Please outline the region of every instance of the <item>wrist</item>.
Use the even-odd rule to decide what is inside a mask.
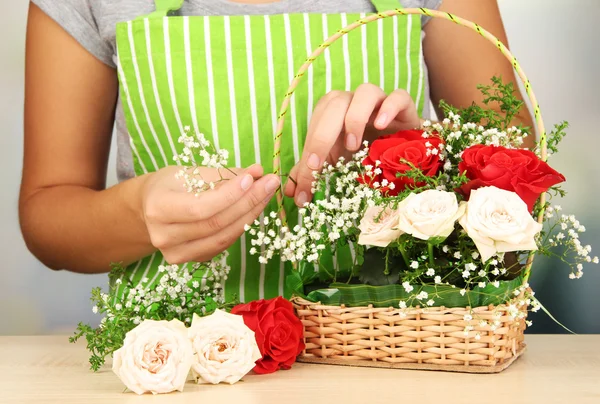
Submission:
[[[156,173],[153,172],[132,178],[128,180],[126,186],[121,187],[121,198],[137,230],[136,232],[141,236],[140,240],[147,244],[151,245],[151,243],[146,224],[144,209],[144,197],[147,185],[149,181]]]

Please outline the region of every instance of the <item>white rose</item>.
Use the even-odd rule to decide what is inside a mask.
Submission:
[[[471,192],[465,215],[458,221],[475,243],[483,262],[498,253],[514,251],[529,251],[538,249],[534,238],[542,229],[542,225],[535,221],[531,215],[526,204],[516,193],[493,187],[483,187]]]
[[[398,218],[398,212],[387,208],[383,209],[380,207],[374,206],[367,209],[359,225],[360,233],[358,243],[362,245],[368,245],[372,246],[385,247],[402,235],[402,231],[397,228]]]
[[[192,350],[191,343],[187,337],[187,330],[184,324],[178,320],[163,321],[146,320],[126,334],[123,347],[114,352],[112,370],[130,390],[140,395],[149,392],[154,394],[167,393],[177,390],[182,392],[190,371],[192,360]]]
[[[448,237],[452,232],[456,222],[464,213],[466,207],[462,202],[459,206],[455,193],[436,190],[427,190],[418,194],[412,193],[398,204],[399,220],[399,229],[408,234],[419,239],[426,240],[439,237],[444,238]]]
[[[192,369],[194,375],[199,383],[203,382],[216,384],[223,382],[232,384],[238,381],[251,370],[255,367],[255,362],[262,357],[256,341],[254,332],[245,325],[242,316],[228,313],[217,309],[212,315],[205,317],[194,315],[188,336],[191,340],[194,354]]]

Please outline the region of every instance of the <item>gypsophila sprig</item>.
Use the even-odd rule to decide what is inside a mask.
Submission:
[[[567,215],[563,214],[561,205],[549,206],[545,209],[545,219],[549,223],[548,230],[542,233],[543,239],[539,253],[557,259],[566,264],[571,270],[569,277],[571,279],[580,279],[583,275],[583,266],[590,263],[599,264],[599,257],[591,255],[592,249],[591,245],[583,245],[580,239],[580,235],[586,231],[585,227],[578,221],[574,215]]]
[[[218,308],[225,309],[233,307],[237,301],[224,302],[223,287],[230,270],[226,252],[217,256],[208,262],[182,265],[168,265],[160,266],[154,279],[143,278],[137,285],[127,278],[125,269],[115,264],[111,276],[112,281],[109,294],[96,287],[92,292],[93,312],[104,316],[97,328],[80,323],[74,336],[69,339],[73,343],[83,336],[86,340],[88,349],[91,353],[90,362],[91,367],[95,372],[104,364],[105,358],[121,347],[126,333],[145,320],[168,320],[177,319],[189,326],[194,314],[201,316],[208,315]]]
[[[195,137],[190,134],[190,127],[186,126],[183,134],[179,137],[178,142],[183,145],[183,149],[182,153],[173,157],[173,160],[184,166],[176,175],[177,179],[182,179],[188,192],[193,193],[197,196],[201,192],[215,188],[216,184],[214,181],[206,181],[203,177],[201,173],[200,167],[215,168],[221,170],[231,170],[227,169],[229,154],[226,149],[216,150],[212,144],[208,141],[202,133],[197,133]]]
[[[284,261],[318,263],[321,253],[327,248],[337,245],[339,240],[352,241],[351,237],[356,234],[356,222],[361,216],[367,206],[375,203],[376,198],[380,198],[375,190],[357,181],[359,177],[377,168],[362,167],[361,162],[369,151],[367,147],[354,155],[353,159],[347,162],[342,158],[335,164],[325,163],[322,172],[314,172],[313,190],[329,196],[309,203],[300,210],[301,224],[292,229],[283,226],[281,220],[273,213],[262,220],[258,220],[245,228],[251,237],[251,254],[258,255],[260,263],[266,263],[274,257],[279,257]]]

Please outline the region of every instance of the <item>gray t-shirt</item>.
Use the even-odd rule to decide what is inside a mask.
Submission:
[[[150,0],[31,0],[60,25],[88,51],[101,61],[112,67],[117,67],[115,27],[118,22],[131,20],[154,11],[154,2]],[[186,0],[180,11],[180,15],[258,15],[292,13],[365,13],[374,12],[375,8],[369,0],[285,0],[264,4],[244,4],[226,0]],[[120,181],[134,176],[132,157],[127,129],[119,95],[116,113],[117,151],[117,174]],[[442,0],[398,0],[403,7],[422,7],[437,9]],[[427,84],[425,90],[425,117],[429,116],[429,89]],[[423,16],[423,24],[427,23],[427,18]]]

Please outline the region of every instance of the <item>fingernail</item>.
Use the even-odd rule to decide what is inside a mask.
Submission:
[[[296,202],[299,207],[303,207],[304,205],[308,200],[308,198],[306,192],[303,191],[299,193],[296,199]]]
[[[347,134],[346,137],[346,148],[349,150],[355,150],[357,147],[357,137],[353,134]]]
[[[309,157],[307,161],[307,163],[308,167],[314,170],[316,170],[320,168],[320,160],[318,156],[316,154],[312,153]]]
[[[388,119],[388,115],[385,113],[381,113],[378,118],[376,124],[379,126],[386,126],[387,124]]]
[[[279,179],[277,178],[270,178],[265,185],[265,191],[269,194],[270,194],[274,193],[277,188],[279,187],[280,183]]]
[[[244,191],[248,190],[251,186],[253,182],[253,178],[251,175],[247,174],[245,174],[241,182],[241,186]]]

